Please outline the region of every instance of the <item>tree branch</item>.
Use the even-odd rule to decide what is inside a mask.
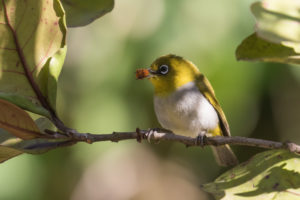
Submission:
[[[45,132],[47,133],[47,137],[56,138],[70,138],[71,141],[76,142],[84,142],[91,143],[103,141],[107,141],[118,142],[124,140],[135,139],[140,143],[142,139],[146,139],[149,141],[166,141],[179,142],[184,144],[187,146],[201,146],[198,138],[194,138],[178,135],[171,133],[167,132],[159,131],[149,135],[149,131],[145,130],[141,130],[137,128],[136,132],[114,132],[110,134],[101,134],[79,133],[75,134],[71,136],[65,135],[60,133],[47,130]],[[233,137],[221,136],[216,136],[214,137],[204,137],[203,142],[203,146],[213,145],[216,146],[228,144],[231,145],[249,146],[270,149],[285,149],[291,152],[300,153],[300,146],[294,143],[290,142],[279,142],[267,140],[252,138],[243,137],[237,136]]]

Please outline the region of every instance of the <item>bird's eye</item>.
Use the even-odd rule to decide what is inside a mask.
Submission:
[[[168,73],[169,70],[167,65],[161,65],[159,69],[159,72],[164,75]]]

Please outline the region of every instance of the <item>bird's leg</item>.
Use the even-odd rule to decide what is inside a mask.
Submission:
[[[204,145],[204,141],[207,136],[206,135],[207,131],[206,130],[202,130],[204,131],[201,131],[197,137],[196,141],[196,145],[201,146],[203,149]]]
[[[166,133],[174,133],[172,131],[167,129],[161,128],[156,128],[157,132]]]

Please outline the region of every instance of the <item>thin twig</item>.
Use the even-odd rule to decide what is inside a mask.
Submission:
[[[63,138],[70,137],[70,140],[77,142],[84,142],[91,143],[103,141],[107,141],[118,142],[124,140],[136,139],[139,143],[143,139],[148,139],[156,141],[166,141],[179,142],[184,144],[187,146],[200,146],[198,138],[194,138],[178,135],[172,133],[162,132],[154,132],[154,134],[149,135],[147,130],[140,130],[138,128],[136,132],[114,132],[110,134],[99,134],[81,133],[77,133],[71,137],[62,134],[57,132],[47,131],[49,137],[54,138]],[[237,136],[233,137],[218,136],[214,137],[204,137],[203,146],[211,145],[218,146],[228,144],[232,145],[249,146],[262,148],[269,149],[285,149],[296,153],[300,153],[300,146],[294,143],[290,142],[279,142],[267,140],[252,138],[243,137]]]

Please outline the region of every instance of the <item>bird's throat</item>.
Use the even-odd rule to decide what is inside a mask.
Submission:
[[[184,85],[195,80],[194,77],[185,75],[180,75],[182,76],[174,76],[171,78],[163,78],[163,79],[159,77],[155,78],[151,78],[150,80],[152,83],[154,87],[154,91],[155,95],[160,96],[167,96],[171,94]]]

